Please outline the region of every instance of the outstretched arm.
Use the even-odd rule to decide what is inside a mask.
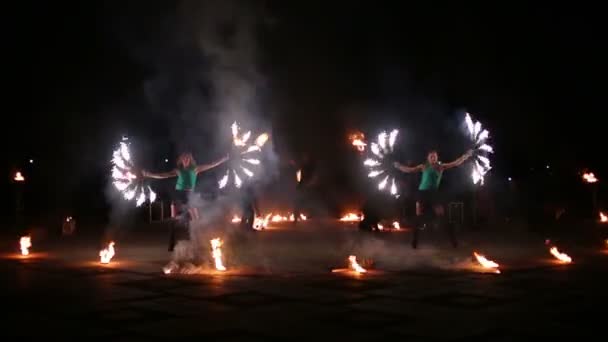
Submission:
[[[398,162],[394,162],[394,167],[401,171],[405,173],[410,173],[419,172],[423,171],[424,167],[424,165],[420,164],[416,166],[412,167],[410,167],[403,165]]]
[[[197,174],[201,172],[203,172],[216,167],[220,165],[228,160],[228,156],[226,156],[221,159],[213,163],[209,164],[198,165],[195,170]]]
[[[442,164],[442,169],[444,170],[460,166],[461,165],[468,159],[472,156],[473,152],[472,150],[467,151],[467,152],[457,159],[453,161],[448,163]]]
[[[143,169],[142,174],[145,178],[162,179],[170,178],[175,177],[177,176],[177,172],[178,171],[174,170],[168,172],[160,173],[152,173],[145,170],[144,171]]]

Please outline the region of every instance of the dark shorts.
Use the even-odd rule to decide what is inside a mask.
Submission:
[[[442,195],[439,191],[435,190],[419,190],[417,194],[417,202],[422,204],[423,208],[426,207],[433,207],[438,205],[442,205],[444,201],[443,200]]]
[[[175,190],[172,194],[172,202],[175,206],[182,207],[187,207],[188,202],[189,200],[189,196],[193,193],[190,191],[185,191]]]

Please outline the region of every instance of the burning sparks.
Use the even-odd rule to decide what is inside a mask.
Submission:
[[[600,222],[604,223],[608,223],[608,215],[607,215],[602,212],[599,213],[600,218]]]
[[[366,270],[357,263],[356,256],[352,255],[350,255],[348,259],[350,263],[350,267],[357,273],[363,273],[367,272]]]
[[[488,260],[485,256],[481,255],[476,252],[473,253],[477,261],[482,267],[490,269],[493,269],[495,273],[500,273],[499,266],[497,263],[491,260]]]
[[[357,132],[359,133],[350,134],[349,139],[351,142],[352,146],[353,146],[360,152],[364,152],[367,145],[365,142],[365,137],[363,133]]]
[[[31,241],[31,237],[29,236],[24,236],[20,238],[20,247],[21,253],[24,257],[25,256],[29,255],[29,248],[33,247],[32,246]]]
[[[595,173],[589,172],[585,172],[587,173],[584,173],[582,177],[583,177],[584,182],[589,183],[596,183],[599,181],[594,174]]]
[[[482,124],[478,121],[474,123],[469,113],[466,113],[465,119],[465,123],[469,132],[472,141],[474,145],[473,152],[474,150],[474,163],[471,176],[474,184],[480,183],[479,184],[484,185],[484,178],[487,172],[491,170],[490,159],[486,156],[482,155],[482,153],[493,153],[493,148],[485,142],[490,136],[489,130],[482,129]]]
[[[358,222],[363,220],[364,218],[363,214],[359,215],[355,213],[348,213],[339,219],[341,220],[339,221],[346,222]]]
[[[550,253],[556,258],[560,261],[564,263],[571,263],[572,261],[571,257],[564,253],[559,252],[557,248],[558,247],[553,247],[550,249]]]
[[[137,195],[136,204],[137,207],[141,206],[147,199],[151,203],[155,201],[157,197],[156,193],[150,187],[143,184],[143,180],[138,180],[133,171],[134,167],[132,161],[127,138],[123,138],[118,147],[113,153],[111,175],[114,187],[123,194],[124,198],[129,201],[135,199]]]
[[[222,242],[220,238],[216,238],[211,240],[210,241],[212,248],[212,257],[214,258],[215,266],[216,270],[221,271],[226,271],[226,269],[222,261],[222,256],[221,247],[223,243]]]
[[[25,180],[24,176],[20,173],[22,172],[17,171],[15,174],[14,179],[14,181],[19,182],[24,182]]]
[[[231,164],[233,165],[232,169],[232,173],[228,170],[218,183],[220,189],[225,188],[228,184],[232,175],[232,182],[236,188],[240,188],[243,184],[243,179],[247,180],[238,172],[242,171],[248,178],[254,178],[256,169],[254,170],[248,166],[246,167],[242,164],[245,163],[255,166],[259,166],[262,161],[258,158],[242,158],[242,155],[257,152],[261,152],[262,148],[269,139],[269,135],[265,133],[260,134],[255,140],[253,144],[249,145],[248,144],[252,134],[250,130],[243,134],[239,134],[240,128],[236,121],[231,125],[231,129],[233,140],[233,148],[239,152],[233,154]]]
[[[114,247],[115,243],[113,241],[111,242],[110,242],[107,248],[103,249],[99,252],[100,260],[101,264],[109,264],[112,258],[114,257],[115,253]]]
[[[287,215],[283,215],[270,213],[263,217],[258,215],[254,220],[253,228],[257,230],[261,230],[267,228],[270,222],[274,223],[287,222],[295,222],[296,218],[295,214],[292,213]],[[243,221],[236,215],[234,215],[230,222],[237,224]],[[305,221],[307,220],[307,216],[303,214],[299,214],[299,220]]]
[[[392,167],[386,167],[385,163],[391,160],[390,155],[394,152],[394,148],[398,135],[399,131],[395,129],[388,133],[384,131],[379,134],[376,142],[371,142],[371,152],[373,155],[363,161],[363,165],[369,169],[368,178],[374,178],[382,174],[386,175],[378,182],[378,190],[388,190],[390,194],[396,197],[399,197],[397,184],[393,175],[386,171],[388,170],[392,170]]]

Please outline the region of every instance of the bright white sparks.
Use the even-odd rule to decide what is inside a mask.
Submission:
[[[118,147],[112,154],[112,164],[111,173],[112,183],[117,190],[122,193],[124,198],[129,201],[135,199],[137,194],[136,204],[139,208],[147,199],[150,202],[154,202],[156,198],[156,195],[149,186],[145,186],[143,183],[143,179],[138,180],[133,170],[134,168],[127,138],[123,138]]]
[[[378,182],[378,190],[387,190],[392,195],[398,197],[398,188],[397,183],[391,171],[393,169],[392,160],[389,156],[393,154],[399,132],[396,128],[387,133],[385,130],[378,134],[377,141],[371,142],[370,147],[371,152],[373,155],[363,161],[363,165],[369,169],[368,178],[374,178],[382,174],[386,175]]]

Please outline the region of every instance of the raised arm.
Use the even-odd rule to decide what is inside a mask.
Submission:
[[[460,166],[461,165],[468,159],[472,156],[472,150],[469,150],[464,154],[457,159],[453,161],[448,163],[442,164],[442,169],[444,170]]]
[[[406,166],[399,163],[400,162],[395,162],[394,165],[394,167],[401,171],[405,173],[409,173],[420,172],[424,170],[424,165],[422,164],[416,165],[418,166],[410,167]]]
[[[178,171],[174,170],[168,172],[160,173],[152,173],[145,170],[144,171],[143,169],[142,174],[145,178],[159,179],[163,179],[175,177],[177,176],[177,172]]]
[[[195,168],[197,174],[201,172],[203,172],[216,167],[220,165],[228,160],[228,156],[226,156],[221,159],[213,163],[209,164],[204,164],[196,166],[196,170]]]

